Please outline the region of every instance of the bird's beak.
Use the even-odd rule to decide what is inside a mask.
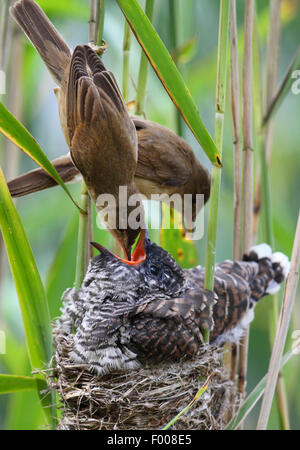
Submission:
[[[127,261],[127,263],[139,264],[144,261],[145,261],[146,257],[145,244],[145,230],[143,229],[140,234],[138,241],[134,250],[132,253],[131,257],[131,261]]]
[[[192,222],[188,221],[188,223],[187,224],[183,223],[183,230],[184,238],[188,240],[192,240],[193,233],[195,230],[194,226]]]
[[[131,266],[135,266],[141,263],[146,259],[145,244],[145,230],[142,230],[135,248],[131,255],[131,260],[128,260],[128,258],[126,253],[125,251],[126,259],[121,258],[115,255],[107,249],[100,244],[99,244],[95,242],[91,242],[91,244],[103,254],[116,258],[127,264]]]

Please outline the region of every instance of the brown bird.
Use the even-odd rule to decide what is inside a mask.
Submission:
[[[76,294],[72,288],[65,292],[62,314],[58,323],[58,330],[64,333],[74,333],[74,344],[69,356],[77,363],[87,364],[88,368],[101,375],[114,370],[135,369],[145,362],[175,361],[195,357],[203,342],[201,329],[210,329],[210,342],[214,345],[222,345],[226,342],[238,342],[254,315],[253,311],[257,302],[266,295],[276,292],[287,276],[289,269],[289,260],[283,253],[273,253],[269,245],[263,244],[253,247],[243,261],[232,262],[228,260],[216,265],[214,292],[204,290],[204,269],[199,266],[192,269],[183,270],[165,250],[145,239],[147,260],[133,267],[123,263],[101,245],[94,244],[102,253],[92,260],[82,285]]]
[[[113,74],[107,70],[97,54],[88,45],[78,45],[71,56],[70,50],[39,6],[33,0],[20,0],[9,10],[35,46],[59,86],[56,92],[62,128],[68,144],[73,162],[82,175],[92,198],[100,210],[104,208],[104,203],[100,204],[99,196],[108,194],[114,198],[115,204],[110,205],[104,217],[107,227],[122,246],[127,259],[131,259],[131,248],[144,225],[143,209],[141,201],[138,222],[135,227],[128,225],[127,218],[136,206],[128,206],[128,197],[139,194],[134,182],[134,176],[137,160],[137,140],[136,131],[120,92]],[[119,202],[119,186],[127,187],[121,202]]]
[[[131,256],[131,248],[141,230],[145,228],[143,218],[140,217],[141,225],[133,229],[127,222],[127,218],[135,208],[127,203],[130,196],[140,194],[134,182],[134,177],[137,161],[137,137],[135,128],[130,118],[114,77],[112,73],[107,71],[97,54],[88,45],[80,45],[75,48],[71,61],[66,102],[68,115],[67,122],[71,156],[74,163],[82,175],[98,210],[103,208],[104,204],[100,205],[99,198],[102,194],[108,194],[113,196],[116,202],[116,208],[112,205],[114,211],[108,211],[106,218],[106,224],[111,233],[116,237],[123,247],[126,256],[129,260]],[[119,186],[126,186],[125,197],[119,205]]]
[[[203,194],[205,204],[209,198],[210,192],[210,176],[208,172],[196,158],[192,149],[182,138],[168,128],[153,122],[132,116],[133,121],[136,128],[138,140],[138,158],[134,181],[140,193],[150,199],[152,194],[161,194],[161,202],[166,199],[163,194],[171,195],[178,194],[183,198],[185,194],[192,194],[192,220],[194,221],[198,212],[198,205],[196,201],[196,194]],[[43,190],[57,185],[56,181],[42,169],[38,168],[19,176],[7,183],[12,197],[19,197]],[[80,173],[72,161],[70,153],[51,161],[65,183],[80,181]]]
[[[192,220],[195,220],[199,207],[197,202],[196,194],[203,194],[205,203],[210,195],[210,177],[207,170],[201,165],[195,156],[191,147],[181,138],[167,128],[150,121],[146,121],[132,116],[138,136],[138,161],[135,173],[135,183],[139,191],[148,198],[153,194],[179,194],[183,198],[184,194],[192,194]],[[67,142],[70,147],[70,136],[67,120],[67,106],[66,102],[72,53],[69,47],[41,9],[33,0],[19,0],[10,10],[12,15],[30,39],[44,61],[59,87],[55,89],[57,98],[61,125]],[[52,186],[56,184],[48,175],[39,169],[11,182],[12,195],[19,196]],[[76,173],[67,157],[58,162],[57,168],[64,181],[70,181],[71,173]],[[101,177],[101,168],[97,177]],[[23,191],[22,183],[25,183]]]

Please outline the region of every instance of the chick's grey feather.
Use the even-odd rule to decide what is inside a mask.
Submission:
[[[252,254],[248,261],[233,262],[225,261],[216,265],[214,292],[204,290],[204,269],[199,266],[188,270],[181,269],[171,255],[160,247],[148,241],[146,261],[138,266],[130,266],[108,253],[102,253],[92,260],[81,288],[76,292],[72,288],[65,293],[63,312],[58,324],[59,332],[74,333],[74,346],[70,355],[74,362],[86,364],[88,368],[101,375],[114,370],[128,370],[135,369],[146,363],[156,363],[169,360],[173,361],[195,357],[203,341],[201,330],[210,329],[210,342],[219,346],[228,341],[237,342],[242,335],[245,328],[253,318],[253,309],[258,300],[276,288],[286,278],[288,270],[288,258],[281,254],[260,255],[261,245]]]

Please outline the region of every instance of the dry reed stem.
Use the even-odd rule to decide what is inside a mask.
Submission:
[[[23,95],[21,79],[23,60],[24,40],[19,30],[12,26],[12,18],[8,15],[9,1],[3,19],[11,24],[3,27],[1,39],[4,46],[1,52],[0,59],[0,69],[6,73],[7,86],[6,103],[8,108],[18,120],[22,120],[23,106]],[[3,155],[2,165],[6,180],[14,179],[18,174],[20,163],[21,153],[17,147],[8,139],[1,137],[3,145],[2,151]],[[8,268],[7,257],[2,237],[0,235],[0,283],[3,287],[3,282],[6,276]],[[8,67],[8,54],[11,53],[11,63]],[[11,41],[11,33],[15,33],[15,38]],[[13,200],[15,204],[16,199]]]
[[[295,298],[299,275],[300,255],[300,213],[299,213],[293,248],[291,260],[291,265],[285,288],[283,300],[282,304],[273,348],[270,360],[265,391],[257,425],[257,429],[260,430],[266,429],[270,413],[275,390],[280,367],[280,362],[282,357],[291,316]]]
[[[243,125],[244,147],[244,225],[243,248],[243,252],[247,252],[252,245],[253,241],[252,234],[253,210],[253,154],[252,131],[252,53],[253,31],[254,9],[254,0],[247,0],[246,3],[244,33],[245,33],[244,46],[243,77]]]
[[[242,196],[242,148],[241,139],[240,110],[240,95],[239,70],[237,32],[236,5],[236,0],[231,0],[230,5],[230,17],[229,21],[230,33],[231,65],[230,76],[230,84],[233,131],[234,163],[234,215],[233,238],[233,256],[234,260],[241,260],[241,218]],[[232,381],[235,381],[237,366],[237,348],[236,344],[231,344],[228,360],[228,364],[230,364],[231,376]]]
[[[89,30],[89,43],[92,45],[96,45],[98,44],[97,40],[98,38],[99,22],[100,0],[90,0],[90,9]]]
[[[123,98],[126,104],[129,100],[129,84],[130,76],[129,61],[130,57],[131,39],[131,35],[132,35],[130,27],[127,21],[125,19],[124,24],[123,47],[123,62],[122,85],[122,92]]]
[[[233,132],[234,158],[234,225],[233,248],[233,258],[236,260],[240,260],[241,256],[241,222],[242,190],[242,154],[240,118],[240,99],[239,76],[239,70],[237,34],[236,7],[236,0],[231,0],[230,9],[230,31],[231,53],[231,104],[232,110]]]
[[[270,24],[267,49],[267,55],[265,97],[263,116],[265,116],[270,106],[276,90],[277,84],[279,63],[281,28],[281,0],[273,0],[270,4]],[[276,393],[281,421],[284,429],[290,429],[287,397],[284,379],[281,371],[279,371],[276,389]],[[267,167],[269,166],[271,155],[273,140],[273,132],[274,120],[270,120],[265,129],[265,150]],[[278,317],[278,296],[276,295],[273,300],[274,302],[274,313],[277,323]]]
[[[256,101],[260,102],[260,107],[256,106],[256,128],[258,136],[259,151],[261,159],[261,167],[259,168],[255,194],[254,209],[253,233],[256,234],[259,220],[261,205],[263,201],[264,226],[265,234],[264,241],[273,247],[274,243],[271,216],[271,206],[270,201],[268,168],[273,139],[273,120],[271,120],[264,126],[262,126],[263,117],[267,114],[275,94],[278,75],[278,71],[280,47],[280,12],[281,0],[276,0],[270,4],[269,24],[269,28],[267,48],[267,60],[265,80],[265,94],[263,103],[262,95],[261,82],[257,77],[261,74],[256,74],[256,83],[260,86],[255,86],[260,92],[260,96]],[[276,391],[281,423],[281,427],[285,429],[289,429],[289,422],[288,405],[284,379],[280,371]],[[275,295],[272,300],[272,313],[270,316],[269,333],[271,348],[273,344],[278,316],[278,295]],[[255,36],[255,57],[259,58],[258,37]],[[255,66],[258,72],[260,65],[258,61]]]
[[[270,12],[268,41],[267,45],[266,66],[265,95],[264,99],[263,116],[264,118],[269,108],[275,95],[277,84],[279,63],[281,26],[281,0],[273,0],[270,4]],[[259,215],[262,201],[261,180],[260,170],[258,169],[256,176],[256,184],[254,198],[254,207],[253,230],[254,235],[256,235],[258,228]],[[265,130],[265,146],[267,167],[269,166],[271,155],[273,136],[273,120],[270,120]]]
[[[254,0],[246,0],[244,24],[244,50],[243,73],[243,125],[244,147],[244,198],[243,251],[247,252],[252,245],[253,241],[252,233],[253,211],[253,158],[252,135],[252,51],[253,33],[254,11]],[[240,342],[239,363],[238,390],[242,399],[245,395],[247,367],[249,332],[249,327]]]
[[[0,7],[1,11],[0,24],[2,29],[0,31],[0,70],[6,71],[8,65],[8,61],[10,53],[10,48],[12,35],[13,23],[12,19],[9,14],[9,9],[12,3],[12,0],[7,0],[2,3],[2,7]]]
[[[143,115],[145,118],[145,107],[146,99],[147,85],[149,69],[149,63],[148,58],[145,52],[141,49],[140,63],[139,68],[138,80],[136,94],[136,104],[135,115]],[[154,0],[146,0],[145,9],[145,13],[150,21],[151,23],[153,19],[154,9]]]

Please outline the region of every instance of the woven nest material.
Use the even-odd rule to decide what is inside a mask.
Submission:
[[[175,363],[144,367],[133,371],[113,373],[100,377],[86,370],[84,366],[72,363],[69,358],[69,353],[73,343],[73,335],[60,334],[56,328],[55,337],[56,351],[53,358],[54,370],[50,380],[51,387],[59,393],[61,400],[63,412],[58,428],[71,430],[78,429],[122,430],[155,429],[161,429],[183,409],[188,405],[209,375],[214,374],[210,379],[208,387],[194,406],[173,425],[172,429],[182,430],[203,429],[223,429],[227,421],[228,413],[236,399],[236,391],[234,385],[228,378],[228,374],[223,365],[223,349],[204,346],[196,359]]]

